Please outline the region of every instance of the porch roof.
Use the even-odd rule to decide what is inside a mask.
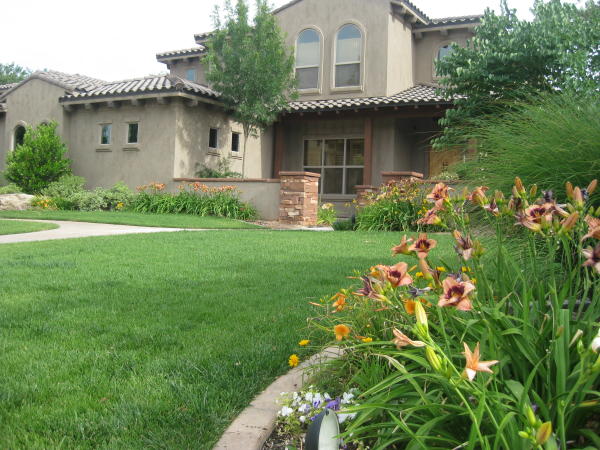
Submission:
[[[400,92],[391,96],[363,97],[332,99],[300,101],[290,102],[288,113],[307,112],[316,112],[346,110],[363,109],[372,109],[380,107],[390,107],[410,105],[447,105],[452,104],[452,100],[446,98],[438,93],[438,88],[433,86],[420,84]]]

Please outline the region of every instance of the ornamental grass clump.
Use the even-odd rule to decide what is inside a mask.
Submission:
[[[180,191],[176,194],[165,192],[165,184],[155,183],[138,187],[138,193],[132,204],[132,210],[136,212],[165,214],[169,213],[186,214],[205,216],[217,216],[243,220],[250,220],[257,217],[256,209],[252,205],[242,202],[235,186],[210,187],[198,182],[178,186]]]
[[[436,235],[404,236],[391,252],[403,260],[391,266],[377,265],[355,277],[360,284],[342,290],[321,303],[314,303],[319,314],[308,322],[315,334],[325,335],[344,350],[341,357],[321,367],[321,377],[342,389],[357,388],[362,393],[349,411],[357,416],[342,435],[348,441],[374,449],[392,448],[551,449],[597,448],[600,441],[600,398],[598,382],[600,371],[600,212],[587,201],[598,185],[595,180],[584,188],[566,185],[568,204],[558,204],[550,191],[538,193],[536,186],[526,188],[518,177],[509,198],[498,192],[491,194],[485,185],[458,195],[441,182],[426,197],[429,207],[422,221],[435,216],[435,224],[454,232],[456,258],[442,261],[437,256]],[[473,212],[485,223],[477,226],[496,231],[493,237],[480,237],[471,217]]]

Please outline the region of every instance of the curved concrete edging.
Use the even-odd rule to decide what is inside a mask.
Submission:
[[[289,392],[301,389],[304,382],[304,372],[312,367],[340,356],[340,349],[336,347],[330,347],[310,358],[306,361],[277,379],[251,402],[229,426],[218,441],[213,450],[260,450],[275,428],[275,424],[280,408],[276,401],[282,392]]]

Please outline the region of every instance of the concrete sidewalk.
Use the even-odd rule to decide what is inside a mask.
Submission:
[[[1,220],[14,220],[57,224],[60,227],[55,229],[28,233],[5,235],[0,235],[0,244],[9,243],[31,242],[38,241],[75,238],[97,236],[105,236],[130,234],[166,232],[185,231],[200,231],[196,229],[172,228],[147,227],[123,225],[96,223],[64,221],[44,220],[18,219],[0,219]]]

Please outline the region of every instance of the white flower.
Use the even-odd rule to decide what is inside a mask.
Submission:
[[[344,392],[343,395],[341,402],[343,404],[348,404],[354,398],[354,394],[350,392]]]
[[[600,350],[600,328],[595,338],[592,341],[590,348],[596,353],[598,353]]]
[[[299,419],[300,422],[303,423],[306,421],[306,416],[302,415],[304,416],[300,416]]]
[[[286,406],[284,406],[279,413],[281,416],[286,417],[292,414],[295,411],[291,408]]]
[[[332,400],[332,398],[328,393],[324,393],[324,398],[327,402],[328,401]]]
[[[320,393],[316,393],[313,398],[313,402],[320,402],[322,401],[322,397]]]
[[[311,403],[313,402],[314,394],[311,392],[307,392],[305,395],[305,399],[309,402]]]
[[[298,412],[303,413],[303,414],[309,412],[310,408],[311,407],[307,404],[303,404],[298,408]]]
[[[357,413],[338,413],[338,420],[340,424],[347,420],[352,420],[355,418],[356,414]]]

